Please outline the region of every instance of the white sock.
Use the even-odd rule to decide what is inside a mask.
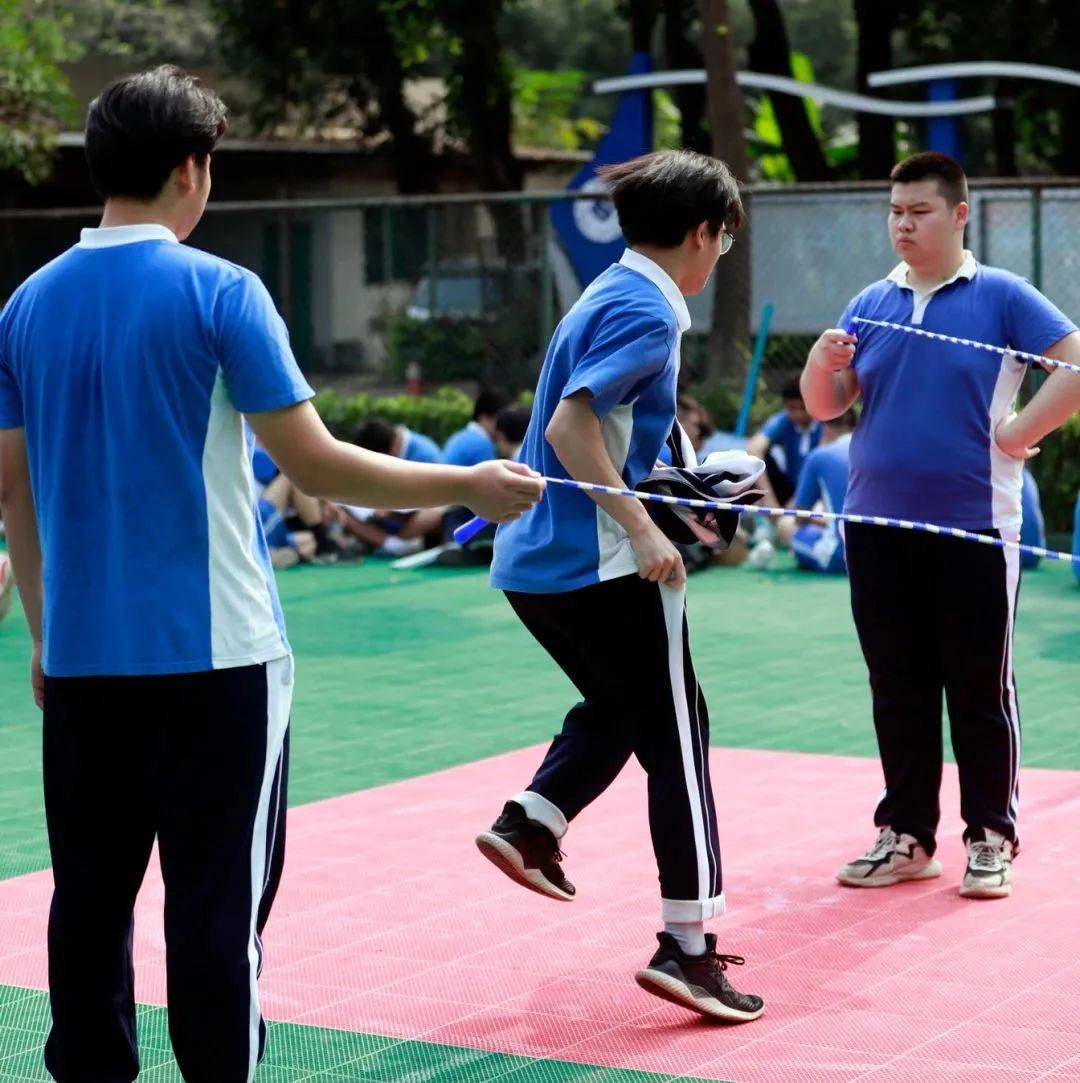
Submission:
[[[679,944],[683,952],[688,955],[697,956],[704,954],[706,950],[704,922],[675,922],[665,921],[665,932],[672,936]]]
[[[562,839],[566,834],[568,826],[565,816],[560,809],[541,795],[531,791],[523,791],[510,799],[523,807],[528,818],[546,827],[557,840]]]

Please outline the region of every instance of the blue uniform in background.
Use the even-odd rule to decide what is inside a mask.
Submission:
[[[1037,483],[1030,471],[1025,468],[1023,472],[1021,500],[1023,517],[1020,536],[1020,541],[1025,544],[1045,548],[1046,544],[1045,526]],[[1024,551],[1021,555],[1021,568],[1028,570],[1037,568],[1042,558]]]
[[[404,441],[401,455],[402,459],[413,462],[435,464],[442,461],[442,453],[437,443],[431,438],[425,435],[402,426]]]
[[[793,503],[798,509],[810,509],[820,502],[826,512],[836,513],[842,510],[848,485],[850,434],[845,434],[836,440],[811,452],[803,465]],[[792,541],[792,549],[799,565],[810,570],[842,574],[846,571],[842,536],[836,521],[826,521],[825,525],[807,524],[797,530]]]
[[[442,450],[441,459],[444,464],[466,467],[473,466],[499,457],[496,445],[485,429],[477,421],[472,420],[462,429],[452,435],[447,441]]]

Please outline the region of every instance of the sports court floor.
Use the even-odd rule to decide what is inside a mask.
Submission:
[[[713,755],[729,915],[716,925],[722,950],[748,957],[734,983],[767,998],[766,1016],[740,1029],[710,1025],[644,994],[631,978],[652,952],[658,894],[644,815],[644,777],[635,766],[572,827],[566,866],[580,893],[571,905],[541,899],[506,882],[475,850],[471,838],[524,783],[573,693],[478,571],[400,572],[372,561],[362,567],[291,570],[279,580],[300,668],[294,714],[289,850],[285,881],[268,929],[264,1008],[273,1025],[259,1083],[358,1080],[394,1083],[658,1083],[682,1078],[764,1083],[1080,1080],[1080,867],[1075,858],[1080,792],[1080,590],[1066,567],[1044,566],[1024,579],[1015,651],[1026,742],[1021,790],[1022,843],[1013,898],[997,902],[962,901],[954,891],[963,867],[954,773],[946,769],[941,879],[877,892],[842,890],[831,878],[836,866],[872,840],[870,814],[881,783],[869,719],[869,697],[842,580],[813,579],[791,571],[718,570],[690,580],[692,642],[713,718]],[[50,882],[40,791],[39,723],[26,690],[27,642],[22,618],[15,612],[0,628],[0,1080],[45,1080],[39,1054],[48,1023],[43,943]],[[135,934],[144,1081],[177,1081],[166,1032],[160,882],[154,871],[144,886]]]

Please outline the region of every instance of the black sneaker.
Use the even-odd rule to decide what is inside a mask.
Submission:
[[[477,836],[476,843],[482,854],[514,881],[536,892],[558,900],[572,901],[576,889],[566,878],[560,866],[562,855],[554,835],[544,826],[527,818],[524,807],[511,800],[505,804],[503,812],[489,830]]]
[[[656,934],[660,946],[647,967],[636,973],[635,980],[647,992],[712,1018],[729,1022],[747,1022],[758,1018],[765,1011],[762,997],[742,994],[733,989],[724,973],[729,964],[743,965],[743,957],[716,954],[716,935],[706,934],[706,952],[698,957],[685,954],[674,937],[664,932]]]

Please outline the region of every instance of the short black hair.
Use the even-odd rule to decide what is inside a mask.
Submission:
[[[362,448],[375,452],[386,454],[390,453],[396,433],[395,427],[383,418],[371,418],[359,424],[354,432],[352,440],[353,444]]]
[[[929,151],[914,154],[904,159],[892,168],[889,178],[891,183],[911,183],[929,179],[937,180],[939,192],[951,208],[962,202],[968,202],[969,196],[967,177],[961,165],[954,159],[944,153]]]
[[[489,389],[485,389],[480,391],[475,401],[472,416],[472,420],[477,420],[482,416],[497,416],[499,412],[508,402],[508,398],[500,392]]]
[[[676,247],[684,241],[688,232],[706,221],[713,236],[723,229],[731,234],[745,223],[746,217],[736,179],[724,162],[710,156],[687,150],[669,150],[649,153],[623,163],[600,168],[597,173],[609,186],[624,237],[630,245],[647,244],[662,247]]]
[[[781,398],[784,402],[793,401],[804,402],[799,377],[791,377],[785,381],[782,387],[781,394]]]
[[[125,197],[150,201],[160,194],[173,170],[192,154],[202,166],[227,130],[226,107],[214,92],[202,86],[199,79],[173,65],[164,65],[113,81],[89,104],[85,132],[85,152],[94,186],[103,199]]]
[[[498,413],[496,419],[496,428],[505,438],[510,443],[519,444],[524,440],[530,421],[532,412],[530,407],[519,404],[512,404],[501,409]]]

